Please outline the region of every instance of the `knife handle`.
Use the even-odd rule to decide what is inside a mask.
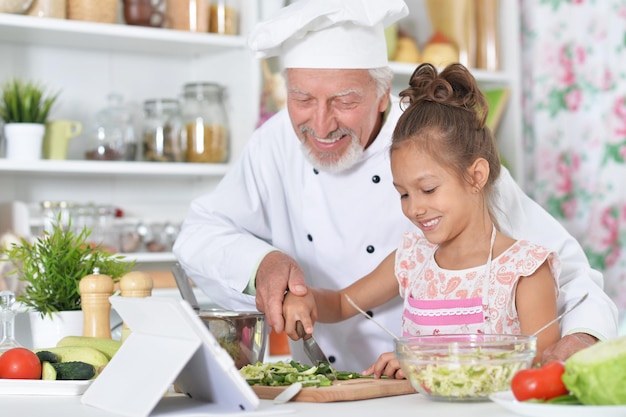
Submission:
[[[310,338],[312,336],[305,332],[304,328],[300,320],[296,321],[296,331],[299,337],[300,337],[304,340],[306,340]]]

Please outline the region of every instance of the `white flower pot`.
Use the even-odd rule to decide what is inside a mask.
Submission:
[[[51,319],[47,314],[43,319],[39,312],[30,312],[23,314],[28,317],[28,321],[30,328],[30,332],[21,332],[23,339],[16,337],[19,343],[34,349],[52,347],[56,346],[59,340],[66,336],[82,336],[83,332],[83,313],[81,309],[76,311],[64,311],[53,314]],[[30,336],[31,340],[25,340]]]
[[[6,142],[6,158],[14,160],[37,160],[42,159],[43,141],[45,130],[45,124],[29,123],[9,123],[4,126],[4,134]]]

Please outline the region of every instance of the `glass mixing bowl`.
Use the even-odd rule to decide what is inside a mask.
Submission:
[[[416,390],[433,400],[454,401],[486,401],[491,393],[509,390],[512,377],[520,370],[530,367],[536,354],[536,337],[527,335],[483,334],[448,334],[446,335],[432,335],[401,338],[395,341],[395,352],[405,376]]]

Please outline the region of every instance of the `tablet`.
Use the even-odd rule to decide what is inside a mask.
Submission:
[[[187,302],[183,300],[157,297],[134,298],[114,296],[109,298],[113,307],[132,331],[113,358],[82,396],[81,403],[131,417],[142,417],[172,413],[184,414],[183,409],[187,407],[195,413],[212,414],[245,414],[258,408],[261,401],[239,372],[229,354],[220,345]],[[165,394],[173,383],[187,398],[179,396],[168,398]]]

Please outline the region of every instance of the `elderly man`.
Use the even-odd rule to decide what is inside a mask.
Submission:
[[[211,299],[228,308],[249,309],[255,306],[266,313],[269,324],[279,332],[283,331],[282,300],[286,290],[301,295],[307,285],[341,289],[367,273],[397,247],[403,231],[416,228],[402,215],[399,197],[392,183],[388,153],[392,130],[401,112],[398,101],[390,96],[392,73],[388,66],[383,28],[408,14],[403,0],[300,0],[282,9],[275,17],[260,23],[250,35],[249,44],[259,57],[280,55],[286,72],[287,107],[255,131],[241,157],[213,192],[194,200],[173,250],[190,277]],[[599,339],[615,337],[617,330],[617,309],[602,289],[602,276],[590,267],[580,246],[557,222],[522,192],[504,168],[497,187],[500,194],[498,220],[504,232],[518,239],[528,239],[558,251],[563,261],[559,306],[562,311],[589,291],[589,299],[562,320],[562,340],[546,352],[562,359]],[[337,370],[362,370],[372,364],[381,353],[393,350],[392,338],[360,315],[339,324],[315,324],[315,337]],[[368,313],[399,335],[402,302],[398,299]],[[293,358],[307,362],[299,343],[290,343]]]

